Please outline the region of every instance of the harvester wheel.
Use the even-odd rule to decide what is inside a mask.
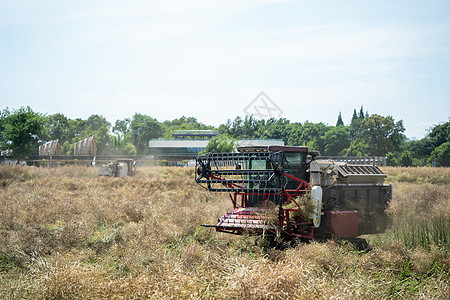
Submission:
[[[365,251],[369,249],[369,246],[367,240],[362,238],[352,238],[346,240],[351,243],[357,250],[361,251]]]
[[[255,242],[255,245],[259,246],[266,249],[272,249],[283,250],[291,246],[290,241],[286,241],[281,238],[276,236],[277,235],[265,235],[258,237]]]

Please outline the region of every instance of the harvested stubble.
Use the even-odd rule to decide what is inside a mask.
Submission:
[[[444,298],[449,295],[448,276],[449,259],[447,252],[433,245],[427,250],[420,248],[410,249],[397,242],[376,247],[368,253],[358,252],[350,246],[333,242],[304,244],[283,251],[262,249],[255,244],[255,237],[217,234],[212,230],[201,228],[198,224],[214,224],[217,217],[229,209],[230,202],[226,195],[209,194],[193,183],[193,170],[185,168],[144,168],[133,178],[96,178],[95,169],[80,167],[64,167],[56,169],[1,167],[0,214],[0,298],[77,299],[143,298],[168,299],[198,298],[237,299],[295,298],[302,299],[371,297],[376,298]]]

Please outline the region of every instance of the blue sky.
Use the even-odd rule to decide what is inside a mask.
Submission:
[[[111,122],[131,116],[137,111],[162,121],[191,115],[204,123],[216,126],[230,118],[245,115],[244,109],[263,90],[282,111],[282,116],[296,122],[322,122],[334,125],[341,110],[345,124],[350,121],[353,111],[362,105],[371,114],[391,115],[397,120],[403,119],[408,137],[422,138],[431,125],[448,121],[450,114],[450,1],[259,1],[245,0],[210,1],[111,1],[0,1],[0,109],[30,105],[34,111],[49,114],[60,112],[71,118],[86,118],[92,114],[101,114]]]

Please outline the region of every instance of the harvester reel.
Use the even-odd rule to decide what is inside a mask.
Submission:
[[[197,181],[203,178],[209,179],[212,173],[211,170],[210,164],[210,160],[208,160],[206,164],[202,161],[201,160],[197,162],[201,165],[197,167],[196,171],[198,176],[196,179]]]

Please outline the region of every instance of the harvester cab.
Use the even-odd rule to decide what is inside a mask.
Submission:
[[[199,155],[196,160],[196,182],[211,192],[223,192],[228,193],[233,206],[226,214],[219,218],[217,224],[203,226],[214,227],[217,231],[236,234],[242,233],[276,235],[288,238],[297,237],[302,239],[325,238],[342,238],[351,239],[363,234],[384,232],[388,223],[385,210],[389,201],[392,197],[392,186],[383,184],[386,175],[375,165],[352,165],[341,162],[321,160],[317,153],[306,147],[272,146],[248,146],[238,148],[236,153],[211,153]]]

